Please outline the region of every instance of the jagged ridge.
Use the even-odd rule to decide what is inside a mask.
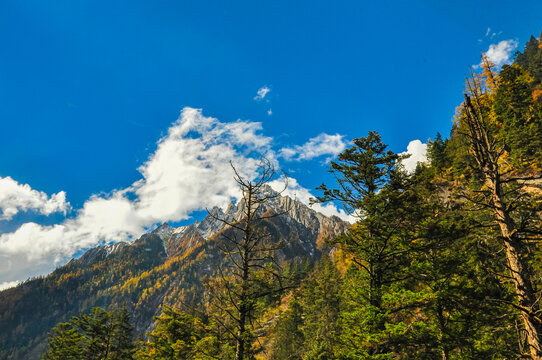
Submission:
[[[45,277],[32,280],[12,289],[0,293],[0,358],[13,359],[37,359],[42,350],[47,331],[58,322],[66,320],[95,306],[112,307],[125,304],[131,311],[137,334],[142,335],[153,325],[153,316],[158,315],[162,304],[183,305],[198,303],[203,295],[202,279],[213,274],[223,257],[216,245],[217,241],[221,241],[220,233],[225,230],[225,224],[216,218],[234,219],[239,217],[244,205],[240,202],[230,204],[225,210],[215,207],[207,217],[200,222],[177,228],[172,227],[165,223],[132,243],[122,242],[90,249],[83,255]],[[327,217],[288,197],[278,196],[259,211],[282,214],[267,221],[266,227],[271,233],[274,241],[282,241],[285,245],[276,256],[283,260],[302,258],[317,259],[321,255],[323,238],[335,236],[348,228],[348,224],[335,217]]]

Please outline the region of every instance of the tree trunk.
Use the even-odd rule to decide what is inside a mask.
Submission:
[[[531,357],[537,360],[542,359],[542,351],[541,342],[542,336],[540,322],[536,317],[540,309],[538,305],[528,269],[528,265],[524,263],[522,256],[522,249],[520,241],[515,234],[517,230],[503,200],[503,194],[502,185],[498,176],[488,181],[493,190],[493,194],[492,198],[494,215],[499,226],[504,242],[507,261],[511,277],[514,283],[516,296],[518,300],[518,305],[522,308],[521,316],[527,336],[527,340]]]
[[[241,294],[239,308],[239,318],[238,325],[237,338],[236,355],[235,360],[243,360],[245,355],[246,349],[245,350],[246,344],[246,336],[245,332],[247,323],[247,317],[249,314],[249,310],[247,307],[247,295],[248,279],[249,271],[248,266],[245,262],[244,266],[243,273],[242,293]]]
[[[465,93],[465,102],[466,118],[470,133],[471,151],[478,165],[479,170],[483,172],[486,185],[491,192],[491,199],[488,204],[492,209],[495,221],[499,226],[504,243],[509,271],[515,287],[515,293],[521,313],[521,317],[526,332],[530,355],[533,360],[542,360],[542,350],[541,343],[542,339],[541,324],[537,317],[540,307],[536,300],[535,291],[531,281],[531,277],[528,264],[524,259],[524,245],[518,237],[517,230],[504,196],[503,185],[499,160],[504,151],[498,148],[488,131],[481,112],[479,102],[479,90],[474,89],[476,107],[472,102],[469,95]]]
[[[438,304],[437,302],[436,313],[437,311],[437,316],[439,327],[439,337],[438,335],[441,350],[442,360],[448,360],[449,356],[448,354],[449,352],[449,348],[447,344],[446,345],[446,340],[444,335],[446,327],[446,321],[445,321],[442,307],[439,302]]]
[[[243,232],[244,241],[242,255],[242,262],[241,293],[239,307],[239,316],[237,338],[236,355],[235,360],[243,360],[245,354],[246,338],[245,334],[247,318],[249,311],[247,308],[247,298],[249,275],[249,247],[251,238],[252,204],[253,195],[252,190],[252,186],[248,186],[247,192],[248,200],[246,204],[245,215],[246,221]]]
[[[246,317],[245,319],[245,314],[241,311],[239,324],[238,329],[237,337],[236,355],[235,360],[243,360],[245,351],[245,323]]]

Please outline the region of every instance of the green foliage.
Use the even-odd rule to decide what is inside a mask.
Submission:
[[[303,359],[307,360],[322,359],[334,359],[338,345],[338,339],[340,332],[338,322],[340,310],[340,292],[342,280],[338,270],[329,258],[323,257],[313,272],[308,278],[302,289],[301,303],[304,310],[304,316],[303,333],[306,340]]]
[[[138,287],[125,292],[118,289],[121,285],[134,280],[163,263],[165,256],[162,240],[155,235],[147,234],[130,246],[123,247],[119,252],[104,256],[105,249],[93,249],[78,260],[73,260],[46,277],[29,280],[19,288],[1,292],[0,309],[0,322],[5,326],[5,331],[0,332],[0,358],[7,358],[14,351],[20,353],[14,359],[25,359],[27,352],[46,340],[46,335],[53,325],[69,320],[72,316],[89,312],[92,307],[114,308],[110,304],[134,304],[141,316],[145,316],[146,311],[150,312],[147,318],[151,319],[155,309],[145,309],[144,303],[139,307],[137,303],[144,290],[152,287],[151,281],[141,281]]]
[[[72,318],[69,323],[61,323],[51,330],[48,341],[48,348],[43,356],[43,360],[62,359],[95,360],[131,360],[134,346],[131,339],[132,329],[126,309],[121,309],[113,313],[107,312],[100,308],[93,308],[90,314]]]
[[[429,142],[427,148],[427,157],[430,162],[432,168],[437,173],[450,166],[449,160],[446,153],[446,147],[449,139],[443,140],[441,134],[437,132],[435,140]]]
[[[301,256],[307,231],[291,227],[281,232],[272,217],[251,222],[247,237],[265,234],[254,248],[258,254],[239,256],[239,248],[247,244],[223,241],[236,236],[235,227],[249,222],[241,218],[220,234],[222,242],[214,241],[184,249],[181,255],[165,259],[162,240],[150,234],[124,252],[124,257],[89,252],[88,258],[75,261],[46,278],[26,283],[27,293],[8,291],[0,308],[16,308],[15,314],[0,310],[0,319],[12,328],[0,337],[0,348],[16,345],[19,359],[40,340],[40,326],[31,327],[30,304],[51,324],[54,312],[73,315],[100,301],[105,306],[126,301],[133,306],[139,329],[148,329],[150,317],[161,304],[162,309],[146,339],[138,341],[135,354],[128,311],[109,312],[98,308],[53,328],[48,337],[44,360],[61,359],[235,359],[239,338],[245,342],[244,359],[300,360],[327,359],[444,359],[530,359],[519,314],[521,310],[514,292],[499,219],[495,220],[490,200],[499,195],[514,230],[524,271],[531,278],[535,293],[539,297],[542,275],[540,174],[542,166],[542,109],[535,95],[542,83],[542,50],[539,40],[532,37],[513,65],[504,65],[498,75],[487,62],[481,75],[475,75],[467,86],[481,90],[474,107],[493,159],[491,164],[476,158],[466,109],[459,110],[449,140],[439,134],[428,145],[429,165],[419,166],[413,174],[406,174],[398,164],[403,157],[388,150],[376,131],[356,140],[329,165],[338,183],[319,187],[323,194],[316,201],[339,201],[357,220],[344,234],[326,241],[328,247],[316,256]],[[490,166],[496,167],[504,190],[500,193],[489,186],[486,175]],[[230,265],[253,255],[248,275]],[[194,312],[185,313],[168,304],[190,304]],[[295,279],[284,297],[283,279]],[[73,300],[60,307],[55,300],[62,296]],[[39,303],[38,296],[55,305],[51,309]],[[285,252],[276,245],[283,241],[288,247]],[[24,311],[13,305],[20,302]]]
[[[390,359],[396,356],[398,344],[408,335],[409,327],[405,312],[423,300],[424,295],[410,285],[409,267],[411,266],[417,227],[424,215],[424,207],[409,178],[396,164],[401,157],[386,149],[377,134],[370,132],[367,138],[355,139],[353,147],[340,154],[338,162],[333,162],[331,166],[342,187],[329,190],[325,185],[320,187],[325,193],[319,200],[339,200],[358,215],[358,220],[347,233],[334,241],[351,259],[354,265],[346,274],[341,328],[344,332],[342,336],[343,356],[347,358],[372,359]]]
[[[540,39],[538,39],[533,36],[532,35],[530,39],[527,43],[523,52],[516,52],[516,58],[515,63],[522,67],[524,69],[528,71],[535,79],[537,83],[542,82],[542,49]]]
[[[161,315],[156,318],[156,326],[154,330],[148,334],[148,341],[140,343],[140,347],[136,354],[135,359],[152,359],[159,360],[182,359],[194,359],[197,353],[196,346],[200,340],[204,337],[205,327],[199,318],[178,311],[168,306],[165,306]]]
[[[78,360],[82,358],[84,350],[83,344],[84,338],[73,325],[74,324],[67,322],[69,323],[61,323],[54,327],[49,335],[48,344],[49,348],[42,358],[45,360]]]
[[[111,324],[112,330],[112,334],[110,356],[112,359],[127,360],[131,359],[134,352],[133,337],[133,326],[130,321],[130,317],[127,310],[124,306],[113,315]]]
[[[302,331],[304,322],[303,317],[303,310],[297,296],[289,302],[287,310],[283,313],[274,325],[270,359],[273,360],[301,360],[303,348],[305,341],[304,332]]]
[[[383,143],[379,134],[375,132],[369,132],[368,136],[364,138],[358,138],[353,140],[353,146],[347,149],[338,155],[338,160],[330,163],[330,171],[336,175],[339,188],[329,188],[324,184],[317,188],[324,194],[316,199],[321,202],[335,200],[340,201],[347,210],[352,213],[359,210],[364,211],[366,206],[370,207],[370,203],[372,198],[381,187],[388,182],[395,171],[397,162],[401,157],[388,150],[386,145]]]
[[[540,135],[542,131],[542,105],[533,102],[533,79],[528,72],[516,65],[504,65],[501,72],[495,97],[494,108],[497,121],[502,127],[497,137],[503,142],[510,154],[509,158],[513,166],[519,170],[523,170],[527,167],[532,165],[534,160],[539,163],[542,152],[542,139]]]

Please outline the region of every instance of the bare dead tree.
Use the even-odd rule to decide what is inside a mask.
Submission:
[[[525,181],[541,176],[521,176],[506,168],[506,145],[497,139],[491,128],[489,120],[485,114],[483,102],[484,92],[480,83],[474,77],[467,82],[467,91],[463,108],[466,129],[463,134],[468,139],[471,154],[474,160],[474,168],[480,176],[482,185],[469,200],[491,212],[494,224],[499,228],[510,279],[514,286],[517,303],[511,304],[519,311],[527,341],[528,353],[532,359],[542,359],[542,327],[540,299],[528,257],[533,244],[540,239],[541,234],[538,226],[540,219],[540,199],[535,199],[525,188]]]
[[[266,230],[267,222],[272,218],[286,213],[288,211],[270,211],[268,207],[269,203],[279,199],[281,192],[272,191],[268,184],[277,174],[269,159],[262,158],[259,165],[257,178],[253,180],[243,177],[233,165],[234,177],[241,191],[242,196],[237,204],[238,210],[234,218],[228,218],[211,215],[226,225],[217,246],[222,253],[225,261],[218,269],[218,276],[211,287],[215,300],[215,304],[226,317],[228,322],[233,325],[229,331],[236,343],[236,360],[242,360],[250,357],[252,343],[257,337],[254,327],[256,314],[259,301],[268,296],[276,295],[289,287],[275,258],[275,252],[281,248],[281,244],[273,241],[270,233]],[[288,185],[285,179],[284,191]]]

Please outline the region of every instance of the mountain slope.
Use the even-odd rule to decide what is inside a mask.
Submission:
[[[221,233],[228,230],[218,218],[233,219],[242,211],[243,204],[232,204],[224,211],[215,207],[203,221],[175,229],[165,224],[131,243],[119,243],[91,249],[78,259],[71,261],[46,277],[34,279],[0,293],[0,359],[38,359],[42,351],[47,333],[55,324],[97,306],[108,308],[125,305],[131,312],[137,335],[144,335],[145,331],[152,327],[154,316],[160,313],[162,304],[191,306],[201,301],[204,291],[202,280],[214,274],[223,257],[216,245],[223,240]],[[274,242],[281,241],[283,245],[276,255],[279,260],[286,261],[306,258],[314,260],[320,257],[324,238],[335,236],[348,228],[348,224],[335,217],[327,217],[288,197],[278,197],[260,210],[281,215],[271,218],[263,225],[272,236]]]

